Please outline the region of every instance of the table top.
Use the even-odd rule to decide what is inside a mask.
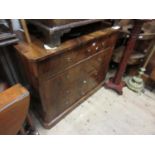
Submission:
[[[37,38],[32,38],[32,42],[33,43],[29,44],[25,42],[20,42],[16,45],[14,45],[15,49],[19,52],[19,54],[23,55],[24,57],[30,61],[36,62],[37,61],[41,61],[52,56],[68,51],[80,46],[81,46],[88,42],[92,41],[92,40],[101,38],[106,37],[114,33],[118,32],[118,29],[111,28],[108,28],[101,30],[90,33],[86,35],[81,36],[77,38],[69,40],[63,43],[59,46],[55,48],[49,49],[45,49],[44,46],[43,42],[40,42],[42,41],[35,39]]]

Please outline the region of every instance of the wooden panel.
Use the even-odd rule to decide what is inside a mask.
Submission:
[[[20,85],[18,84],[14,86],[1,93],[0,94],[0,134],[6,135],[11,134],[17,134],[18,130],[19,131],[23,124],[25,119],[28,112],[29,100],[29,94],[27,90]]]
[[[45,105],[45,111],[49,114],[45,117],[45,121],[49,122],[50,121],[62,113],[63,111],[76,102],[83,96],[84,96],[90,91],[96,87],[104,80],[105,76],[104,70],[107,71],[108,65],[107,65],[109,60],[108,57],[110,57],[112,53],[112,49],[108,49],[105,51],[101,51],[94,56],[81,63],[80,64],[75,66],[61,74],[53,78],[48,77],[50,78],[47,80],[43,80],[42,78],[42,82],[40,87],[43,104]]]
[[[31,87],[38,93],[38,88],[39,90],[38,86],[39,88],[38,78],[39,74],[38,76],[38,65],[35,63],[27,61],[27,60],[24,56],[20,55],[16,50],[16,55],[18,56],[19,64],[21,64],[21,68],[23,68],[23,71],[22,71],[25,76],[25,78],[30,85],[31,83]]]

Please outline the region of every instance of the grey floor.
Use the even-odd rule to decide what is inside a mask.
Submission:
[[[95,93],[95,94],[90,97],[62,120],[55,126],[51,129],[44,129],[40,124],[36,118],[34,118],[35,123],[40,134],[49,135],[54,134],[113,134],[155,134],[155,93],[148,91],[150,90],[145,90],[145,92],[141,94],[137,94],[133,92],[127,88],[124,88],[124,93],[121,97],[114,92],[110,90],[104,89],[106,88],[102,88]]]

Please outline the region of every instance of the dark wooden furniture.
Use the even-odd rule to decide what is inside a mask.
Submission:
[[[114,46],[116,41],[117,35],[118,30],[108,28],[102,30],[91,33],[72,40],[66,41],[56,48],[48,50],[43,48],[43,43],[36,39],[32,39],[32,43],[29,44],[22,42],[15,46],[16,49],[23,63],[27,77],[29,82],[33,88],[36,95],[40,98],[40,102],[36,103],[34,106],[37,113],[42,123],[45,128],[50,128],[68,113],[77,106],[84,100],[102,86],[106,75]]]
[[[131,34],[126,46],[123,52],[123,54],[119,65],[118,70],[116,73],[115,77],[111,78],[108,82],[105,83],[105,87],[108,88],[115,90],[118,94],[122,95],[123,93],[122,88],[123,90],[124,84],[124,82],[122,80],[123,75],[125,71],[128,61],[132,53],[134,48],[139,34],[140,34],[142,26],[144,22],[144,20],[136,20],[135,18],[134,22],[134,26],[131,32]]]
[[[29,24],[29,25],[33,26],[30,28],[30,32],[33,32],[34,29],[35,33],[37,30],[36,36],[39,36],[40,33],[42,39],[44,43],[51,47],[59,46],[62,42],[62,36],[67,33],[71,32],[71,30],[73,30],[77,28],[83,29],[85,25],[86,26],[90,26],[93,31],[93,24],[97,23],[96,24],[95,27],[98,27],[103,24],[101,23],[105,20],[101,19],[45,19],[30,19],[32,20],[27,20]],[[81,33],[81,29],[80,31],[76,31],[76,35],[80,35],[78,34]],[[86,32],[88,29],[87,27],[84,31]],[[104,27],[102,26],[101,26],[102,28]]]
[[[18,84],[17,84],[0,93],[0,135],[11,135],[16,134],[24,127],[22,127],[26,118],[28,112],[29,102],[30,98],[29,93],[25,88]]]

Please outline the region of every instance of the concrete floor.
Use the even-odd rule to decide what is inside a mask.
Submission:
[[[145,92],[141,94],[137,94],[133,92],[127,88],[124,88],[124,93],[121,97],[114,92],[110,90],[104,89],[106,88],[102,88],[90,97],[73,111],[50,130],[44,129],[40,124],[37,119],[34,120],[38,130],[40,134],[49,135],[54,134],[113,134],[155,134],[155,93],[148,91],[150,90],[145,90]]]

